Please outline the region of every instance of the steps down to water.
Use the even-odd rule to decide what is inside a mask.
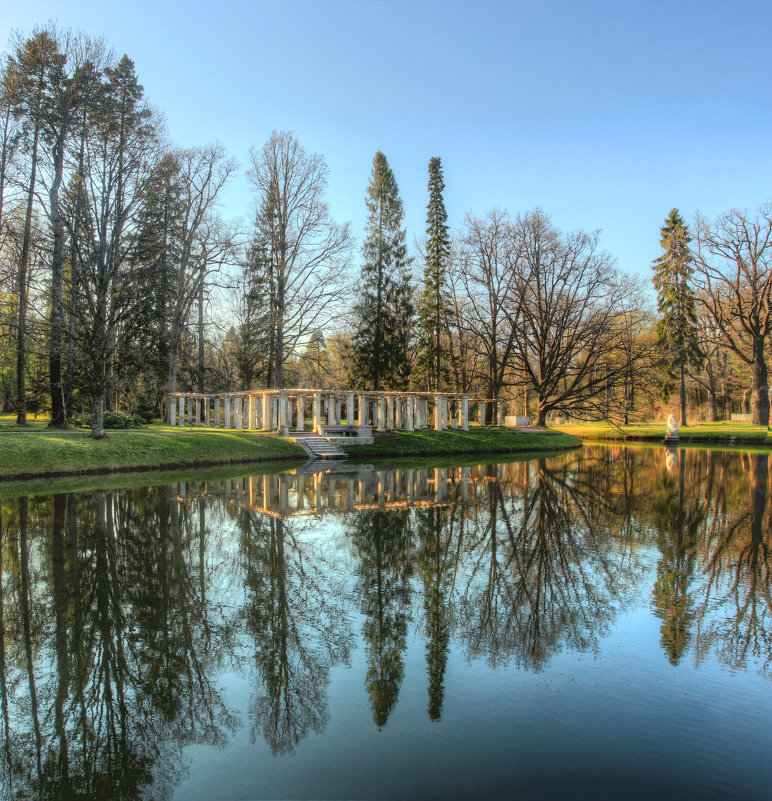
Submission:
[[[293,438],[314,459],[322,460],[335,459],[345,459],[346,455],[339,445],[325,437],[318,435],[309,434]]]

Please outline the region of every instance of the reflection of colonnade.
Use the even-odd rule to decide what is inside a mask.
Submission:
[[[321,433],[324,425],[370,426],[381,431],[394,429],[413,430],[431,428],[438,430],[453,428],[468,430],[470,418],[469,395],[450,393],[329,391],[309,389],[277,389],[271,390],[210,394],[178,393],[167,397],[167,421],[169,425],[208,426],[239,429],[276,430],[287,433],[291,430],[304,431],[308,421],[314,432]],[[501,425],[503,410],[501,403],[478,399],[475,403],[480,424],[485,425],[486,416]],[[493,416],[488,409],[492,404]]]
[[[498,473],[503,466],[483,466],[472,466],[411,469],[375,469],[368,467],[334,471],[294,472],[174,485],[174,491],[182,499],[219,497],[241,508],[275,517],[320,516],[326,513],[369,510],[398,510],[412,508],[444,506],[469,503],[475,487],[483,482],[499,478]],[[492,468],[498,475],[489,475]]]

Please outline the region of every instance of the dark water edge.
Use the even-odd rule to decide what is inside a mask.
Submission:
[[[0,499],[0,797],[61,799],[364,798],[769,798],[772,634],[769,567],[772,511],[768,454],[598,445],[560,455],[499,464],[379,467],[342,465],[329,473],[200,474],[143,487],[105,489]]]

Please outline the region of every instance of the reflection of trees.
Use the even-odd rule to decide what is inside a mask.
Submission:
[[[677,665],[691,637],[690,631],[694,616],[692,599],[688,591],[695,567],[694,547],[704,513],[700,497],[696,494],[685,498],[685,455],[682,451],[678,458],[678,477],[677,482],[666,468],[661,469],[655,486],[652,505],[652,516],[657,532],[657,544],[661,554],[657,567],[657,576],[653,591],[653,602],[655,613],[662,619],[660,641],[670,663]]]
[[[552,470],[544,459],[535,464],[523,464],[521,481],[505,496],[498,481],[487,483],[487,507],[470,529],[469,544],[472,566],[460,604],[462,635],[472,656],[485,655],[493,666],[514,657],[518,664],[539,670],[555,652],[566,646],[580,650],[593,649],[599,636],[611,620],[631,571],[614,558],[614,541],[608,533],[612,528],[602,497],[580,491],[573,480],[571,463],[566,460],[560,468]]]
[[[770,594],[770,538],[772,534],[772,509],[768,503],[769,477],[769,455],[764,453],[747,455],[749,486],[731,504],[732,511],[725,517],[726,507],[717,507],[715,499],[710,499],[711,507],[700,546],[702,552],[704,579],[699,591],[700,602],[697,608],[699,655],[703,656],[711,649],[715,649],[723,661],[734,667],[745,667],[749,657],[760,659],[766,673],[772,660],[772,598]]]
[[[255,642],[255,663],[266,694],[255,699],[250,709],[254,730],[261,732],[275,754],[292,752],[309,731],[320,732],[327,723],[327,686],[330,667],[347,660],[350,648],[350,634],[345,613],[336,595],[332,576],[324,571],[325,561],[312,556],[306,559],[287,522],[279,518],[264,518],[244,512],[240,520],[248,597],[245,612],[248,631]]]
[[[403,655],[406,647],[407,627],[410,616],[411,595],[409,581],[412,571],[411,535],[408,512],[366,511],[354,517],[353,537],[360,560],[358,572],[362,612],[365,616],[363,632],[367,653],[368,668],[366,678],[366,686],[373,712],[373,720],[379,728],[384,727],[397,702],[404,673]]]
[[[424,608],[427,635],[426,654],[428,681],[428,712],[431,720],[440,720],[444,693],[443,684],[449,649],[453,581],[458,554],[452,550],[454,525],[457,509],[450,512],[437,508],[416,511],[415,522],[416,534],[420,547],[417,560],[424,589]]]
[[[4,680],[11,669],[18,692],[10,719],[14,746],[19,752],[6,766],[6,779],[20,797],[141,799],[152,783],[156,798],[168,797],[181,772],[181,747],[190,742],[221,742],[229,719],[206,673],[215,657],[196,590],[187,544],[192,527],[171,524],[171,505],[165,489],[155,488],[117,496],[99,491],[90,495],[15,501],[13,528],[4,539],[3,613],[11,606],[21,610],[19,629],[4,635],[21,644],[4,663]],[[10,554],[13,562],[8,571],[5,557]]]

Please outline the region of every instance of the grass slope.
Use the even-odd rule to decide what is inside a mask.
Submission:
[[[380,457],[411,456],[446,456],[456,454],[506,453],[532,451],[547,451],[578,447],[582,442],[571,435],[549,430],[534,432],[526,432],[503,428],[474,428],[469,431],[462,430],[399,432],[384,434],[375,433],[373,445],[344,446],[346,453],[353,459],[368,459]]]
[[[728,443],[735,438],[740,442],[758,444],[772,444],[772,432],[762,427],[740,422],[698,423],[679,430],[680,441],[685,442]],[[666,429],[665,424],[623,426],[618,428],[605,423],[585,423],[556,426],[556,429],[584,440],[664,440]]]
[[[102,440],[92,440],[87,432],[73,431],[50,432],[0,433],[0,480],[110,472],[121,470],[148,470],[172,467],[176,468],[255,461],[306,458],[305,452],[292,441],[272,435],[243,431],[208,429],[175,429],[159,427],[145,429],[112,431]]]

